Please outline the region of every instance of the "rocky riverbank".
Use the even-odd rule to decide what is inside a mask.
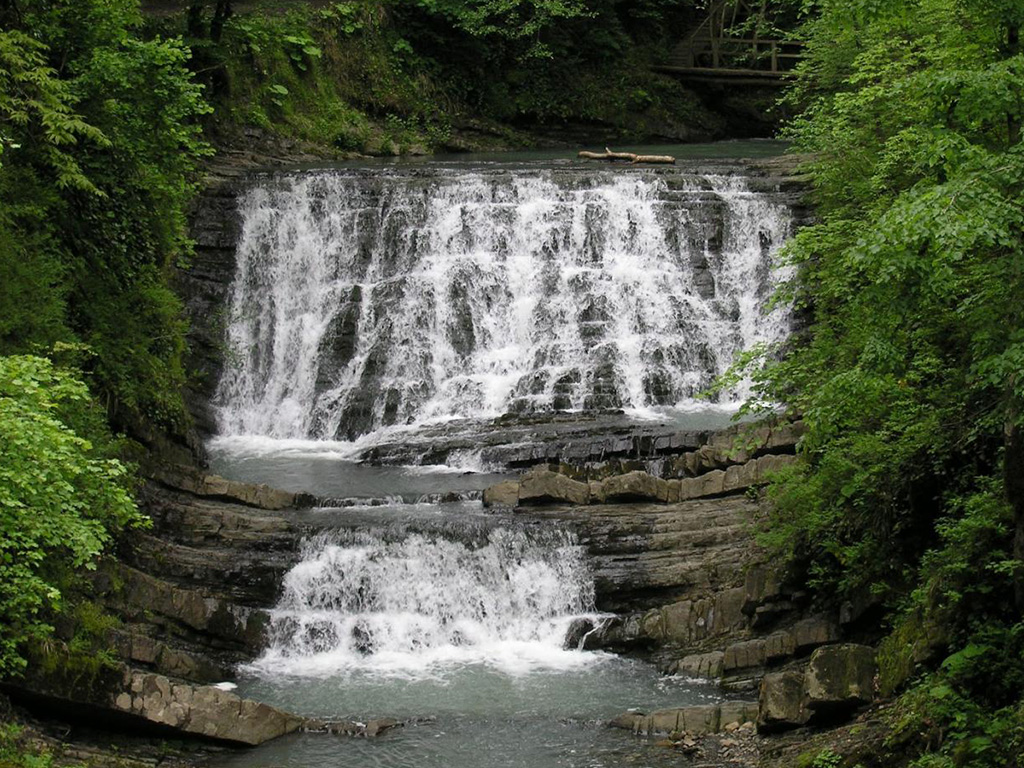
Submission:
[[[792,463],[801,424],[777,421],[754,427],[741,426],[710,435],[692,450],[673,454],[670,440],[645,470],[622,471],[620,461],[541,465],[484,493],[485,502],[495,513],[572,529],[591,557],[598,607],[616,615],[603,623],[572,628],[567,644],[644,657],[667,673],[715,680],[738,701],[707,707],[624,713],[610,725],[714,765],[754,765],[754,756],[771,753],[779,732],[834,726],[875,701],[873,650],[846,641],[857,616],[850,605],[838,613],[816,611],[798,585],[789,584],[764,561],[751,530],[765,503],[757,489],[773,473]],[[319,503],[314,497],[224,480],[193,469],[164,465],[154,469],[140,499],[155,525],[125,545],[119,560],[108,562],[94,577],[95,598],[118,620],[104,638],[115,656],[84,676],[60,645],[30,677],[5,689],[18,704],[62,712],[70,720],[100,717],[124,731],[211,743],[253,745],[297,729],[325,730],[340,735],[368,735],[363,728],[314,722],[237,696],[215,684],[231,678],[234,664],[256,657],[266,642],[267,610],[274,604],[283,575],[297,560],[300,541],[324,524],[322,515],[301,512]],[[175,759],[204,760],[201,752]]]

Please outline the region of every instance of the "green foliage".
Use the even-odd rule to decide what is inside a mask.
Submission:
[[[512,41],[529,41],[522,54],[523,58],[538,58],[549,59],[553,57],[552,47],[541,39],[543,35],[553,33],[557,25],[568,19],[581,18],[592,18],[597,15],[594,10],[590,10],[582,0],[477,0],[473,2],[445,2],[441,0],[420,0],[420,5],[428,11],[443,14],[459,28],[476,37],[504,39]]]
[[[14,722],[0,722],[0,765],[4,768],[50,768],[53,764],[53,756],[48,750],[37,745],[28,743],[24,727]]]
[[[43,638],[51,629],[42,621],[45,611],[60,608],[61,594],[56,576],[65,567],[91,569],[114,533],[127,527],[140,525],[143,520],[129,494],[126,469],[118,460],[106,457],[83,434],[96,427],[96,418],[86,384],[43,358],[28,356],[0,357],[0,443],[3,447],[3,460],[0,464],[0,675],[9,675],[25,663],[19,645]]]
[[[316,9],[299,3],[284,12],[247,8],[228,19],[219,45],[203,36],[187,38],[214,97],[217,129],[227,133],[255,123],[268,131],[346,150],[382,154],[385,148],[395,151],[435,149],[449,142],[452,126],[462,114],[514,123],[599,121],[638,139],[672,127],[680,132],[721,129],[697,98],[672,78],[651,73],[651,63],[666,53],[693,12],[689,5],[647,0],[527,0],[512,2],[447,0],[347,0]],[[164,34],[176,34],[188,27],[184,17],[157,25]],[[408,130],[398,139],[388,116],[401,120]]]
[[[87,123],[72,110],[73,98],[67,83],[59,79],[55,70],[46,65],[46,46],[21,31],[0,29],[0,161],[6,149],[21,150],[25,142],[38,142],[38,148],[45,161],[56,174],[55,184],[61,188],[75,187],[87,191],[96,190],[81,170],[74,156],[67,150],[84,138],[102,146],[108,143],[102,132]]]
[[[820,222],[801,231],[785,252],[798,277],[782,292],[812,317],[809,331],[781,357],[772,349],[743,364],[756,368],[760,397],[754,408],[781,401],[802,413],[809,430],[800,446],[806,462],[777,479],[770,491],[774,506],[763,539],[770,549],[804,571],[825,601],[873,593],[882,600],[894,629],[879,654],[882,687],[891,694],[910,684],[902,699],[892,740],[915,766],[1005,766],[1018,756],[1024,661],[1020,618],[1014,607],[1014,579],[1022,566],[1013,549],[1016,500],[1005,480],[1024,471],[1013,463],[1007,437],[1024,427],[1024,315],[1019,297],[1024,294],[1024,153],[1020,129],[1024,114],[1024,55],[1019,42],[1024,3],[975,0],[900,0],[893,2],[822,0],[806,25],[807,57],[789,101],[803,109],[788,129],[798,149],[808,152]]]
[[[841,762],[841,756],[830,749],[825,749],[818,753],[811,764],[811,768],[838,768]]]
[[[920,683],[901,697],[890,716],[890,731],[886,746],[906,759],[912,768],[979,768],[1016,765],[1024,745],[1024,709],[1019,704],[993,708],[964,693],[953,679],[941,673],[925,677]]]
[[[868,13],[874,6],[824,2],[821,16],[810,25],[809,57],[794,97],[808,106],[789,129],[799,148],[816,153],[811,169],[822,222],[799,233],[786,253],[800,276],[786,293],[814,313],[807,341],[759,373],[763,401],[783,400],[802,412],[810,430],[802,445],[810,465],[774,488],[779,523],[790,551],[810,555],[820,583],[841,590],[898,587],[926,551],[943,542],[997,541],[1006,553],[1006,507],[999,507],[999,455],[1004,425],[1024,396],[1017,378],[1024,327],[1018,299],[1024,274],[1024,212],[1018,202],[1024,179],[1024,154],[1013,126],[1022,118],[1024,56],[1005,54],[997,27],[971,25],[972,4],[943,0],[908,0]],[[957,567],[946,562],[947,577]]]
[[[210,111],[188,68],[190,52],[178,39],[142,39],[137,4],[131,0],[25,1],[5,20],[9,25],[0,35],[0,129],[4,146],[0,176],[0,293],[5,310],[0,320],[0,352],[17,353],[45,349],[57,341],[87,341],[96,352],[93,384],[117,422],[128,425],[148,420],[169,428],[181,428],[187,419],[181,402],[183,333],[178,302],[166,285],[165,270],[189,253],[185,214],[195,190],[196,161],[208,152],[198,119]]]

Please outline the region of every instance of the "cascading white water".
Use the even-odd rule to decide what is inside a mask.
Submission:
[[[556,531],[534,532],[498,526],[487,533],[483,540],[471,544],[438,536],[403,532],[395,539],[385,531],[349,532],[319,536],[305,543],[302,561],[286,575],[281,599],[272,614],[270,647],[253,666],[261,671],[314,676],[358,671],[413,676],[455,664],[480,663],[511,672],[586,663],[583,654],[561,648],[572,620],[593,613],[594,589],[583,551],[569,534]]]
[[[769,194],[751,191],[744,177],[644,170],[539,170],[383,172],[325,171],[273,177],[253,186],[239,201],[242,224],[228,326],[229,362],[217,393],[221,434],[349,440],[388,425],[555,410],[631,409],[685,404],[728,367],[736,352],[761,341],[780,341],[789,330],[786,311],[763,314],[771,290],[770,261],[792,226],[789,208]],[[734,391],[726,399],[742,399],[744,391]]]

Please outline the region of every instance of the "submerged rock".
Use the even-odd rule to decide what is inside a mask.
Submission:
[[[756,702],[733,701],[717,705],[702,705],[660,710],[647,714],[639,711],[624,713],[609,721],[609,727],[630,730],[635,733],[644,735],[665,734],[687,734],[692,737],[728,730],[734,730],[745,723],[755,721],[759,709]]]
[[[403,722],[393,718],[378,718],[366,722],[348,721],[333,721],[327,722],[307,721],[307,730],[323,732],[352,737],[375,738],[392,729],[404,726]]]

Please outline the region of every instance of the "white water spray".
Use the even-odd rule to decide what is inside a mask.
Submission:
[[[786,337],[788,313],[763,313],[771,288],[770,261],[792,226],[789,208],[768,194],[751,192],[744,177],[634,171],[539,170],[388,172],[330,171],[275,177],[252,187],[240,201],[242,232],[230,300],[229,361],[217,394],[221,434],[349,440],[387,426],[549,411],[684,405],[730,365],[737,351]],[[725,395],[728,401],[743,399],[743,389]]]
[[[561,648],[572,620],[593,614],[594,589],[582,548],[566,533],[551,530],[544,533],[498,527],[476,542],[457,541],[439,536],[402,532],[395,540],[382,531],[342,533],[314,538],[305,544],[302,561],[285,576],[282,597],[272,615],[271,648],[253,665],[260,671],[309,676],[363,672],[408,676],[428,675],[456,665],[480,663],[511,673],[583,665],[594,656]]]

